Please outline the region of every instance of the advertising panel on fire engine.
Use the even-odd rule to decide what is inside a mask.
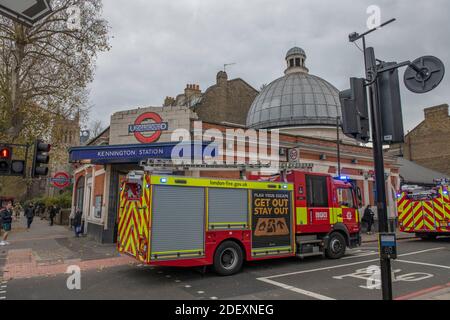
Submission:
[[[252,190],[251,194],[252,198],[252,251],[255,256],[262,254],[275,253],[288,253],[292,252],[292,213],[291,192],[282,190]]]

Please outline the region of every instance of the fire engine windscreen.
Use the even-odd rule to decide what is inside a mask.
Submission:
[[[355,203],[354,201],[352,189],[348,188],[338,188],[337,191],[338,201],[340,206],[347,207],[352,208],[350,207],[355,207]]]

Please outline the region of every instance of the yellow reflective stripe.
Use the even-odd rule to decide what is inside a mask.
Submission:
[[[287,246],[285,247],[271,248],[253,249],[252,248],[252,253],[267,252],[282,251],[291,250],[292,248]]]
[[[213,222],[209,224],[210,226],[213,225],[247,225],[247,222],[223,222],[219,223]]]
[[[151,176],[151,183],[154,185],[187,186],[194,187],[203,187],[218,188],[239,189],[276,190],[281,190],[292,191],[293,189],[293,184],[274,182],[261,182],[241,180],[233,180],[202,178],[176,177],[172,176]],[[166,179],[167,182],[163,183],[161,181],[162,178]],[[182,183],[176,181],[184,181]]]
[[[161,252],[152,252],[152,255],[162,255],[166,254],[181,253],[189,253],[202,252],[203,254],[203,249],[194,249],[190,250],[176,250]]]
[[[307,209],[306,207],[297,207],[296,210],[296,224],[299,225],[306,225],[308,224],[308,220]]]
[[[205,224],[206,230],[209,230],[209,196],[209,188],[206,188],[205,193]]]
[[[201,255],[197,254],[183,254],[182,256],[176,255],[165,255],[157,257],[154,257],[154,260],[162,260],[176,258],[180,259],[184,259],[190,257],[198,257]]]
[[[330,224],[335,224],[341,222],[343,222],[342,212],[342,208],[338,207],[339,208],[330,208]]]

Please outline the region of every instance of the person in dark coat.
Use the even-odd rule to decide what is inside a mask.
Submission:
[[[78,209],[75,214],[75,216],[73,220],[73,223],[75,231],[75,236],[78,237],[82,234],[82,211],[79,209]]]
[[[57,211],[57,209],[55,205],[54,205],[52,206],[51,206],[49,210],[50,226],[53,226],[54,224],[54,219],[56,215]]]
[[[25,210],[24,214],[27,220],[27,229],[30,229],[32,223],[35,215],[35,208],[31,202],[28,207]]]
[[[368,235],[372,234],[372,227],[374,223],[374,217],[375,215],[373,211],[371,209],[369,204],[365,209],[364,212],[362,220],[364,222],[367,224],[367,233]]]
[[[13,215],[12,204],[10,201],[6,206],[5,208],[0,211],[0,219],[2,223],[2,227],[4,231],[3,238],[1,242],[0,243],[1,247],[9,244],[6,240],[7,240],[10,230],[11,231]]]

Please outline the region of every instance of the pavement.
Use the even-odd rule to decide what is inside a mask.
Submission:
[[[0,247],[0,276],[6,280],[25,278],[29,278],[39,276],[48,276],[65,273],[69,265],[78,265],[84,270],[114,266],[135,263],[128,257],[118,255],[115,244],[100,244],[87,237],[76,238],[72,230],[65,226],[54,225],[50,227],[48,221],[35,218],[30,229],[26,229],[26,219],[21,216],[21,219],[13,222],[13,227],[8,239],[9,245]]]
[[[379,234],[375,233],[369,235],[365,233],[362,233],[362,243],[367,243],[378,242],[378,235]],[[396,235],[397,240],[404,240],[417,238],[416,237],[414,233],[407,233],[398,231],[397,230]]]
[[[195,300],[245,300],[298,299],[315,300],[319,299],[328,300],[374,300],[382,298],[378,279],[373,276],[379,262],[376,235],[363,235],[363,246],[348,251],[345,257],[339,260],[330,260],[319,257],[303,259],[293,258],[246,263],[242,272],[231,277],[218,277],[210,269],[203,273],[201,268],[168,268],[143,265],[128,257],[119,255],[113,244],[100,244],[89,238],[75,238],[72,231],[63,226],[49,226],[47,222],[37,218],[28,232],[24,226],[25,220],[15,222],[9,240],[11,244],[0,248],[0,300],[35,299],[92,299]],[[444,238],[433,241],[423,241],[411,235],[398,233],[398,259],[392,262],[394,298],[400,300],[450,300],[450,238]],[[80,290],[68,289],[68,268],[74,265],[80,267],[81,281]]]

